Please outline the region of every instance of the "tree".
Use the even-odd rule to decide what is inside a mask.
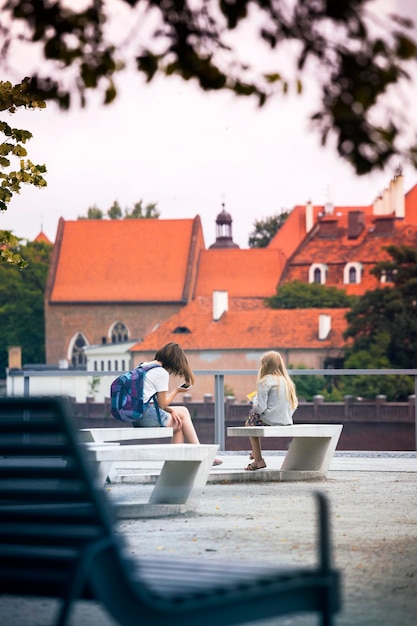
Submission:
[[[364,351],[369,353],[373,345],[381,342],[381,337],[389,338],[384,340],[385,354],[391,367],[406,368],[415,368],[415,357],[417,350],[417,249],[405,246],[389,246],[384,249],[392,256],[392,261],[385,261],[378,263],[371,272],[379,278],[384,275],[392,279],[392,286],[388,286],[369,291],[365,295],[358,299],[346,317],[349,324],[344,337],[353,341],[347,356]]]
[[[143,201],[141,200],[138,202],[136,202],[132,210],[125,209],[125,219],[134,219],[147,218],[156,219],[160,217],[160,214],[157,208],[157,203],[149,203],[143,207]]]
[[[289,212],[287,211],[265,218],[262,220],[257,220],[253,223],[254,229],[249,236],[248,244],[250,248],[260,248],[267,247],[270,242],[289,216]]]
[[[85,216],[78,216],[79,221],[80,220],[86,219],[95,220],[99,220],[103,219],[103,211],[96,205],[92,205],[94,206],[89,207],[87,211],[87,215]]]
[[[44,98],[56,101],[64,109],[70,107],[72,94],[78,93],[82,106],[86,103],[88,89],[102,90],[104,103],[111,103],[117,95],[115,80],[117,72],[131,65],[132,56],[137,69],[150,81],[159,74],[195,80],[202,90],[229,90],[239,96],[254,96],[261,106],[273,95],[293,89],[301,93],[303,73],[320,77],[321,106],[311,119],[325,144],[330,134],[335,136],[338,154],[350,162],[359,175],[384,167],[394,155],[400,155],[417,165],[417,145],[412,133],[407,135],[412,117],[402,119],[405,107],[391,108],[389,99],[398,84],[411,83],[417,60],[417,46],[412,34],[412,22],[399,16],[388,16],[384,25],[372,9],[372,0],[328,0],[320,2],[311,0],[243,0],[212,2],[201,0],[116,0],[110,5],[104,0],[88,0],[73,7],[65,0],[50,2],[39,0],[7,0],[0,16],[1,56],[6,62],[21,43],[41,50],[46,63],[31,77],[33,89]],[[107,23],[119,12],[130,13],[131,30],[120,42],[120,32]],[[277,51],[286,59],[293,54],[295,70],[291,80],[286,78],[282,67],[276,65]],[[248,40],[256,42],[256,47],[247,44]],[[242,44],[242,29],[246,35]]]
[[[316,283],[307,284],[300,281],[293,281],[277,287],[277,293],[265,300],[266,306],[276,309],[315,308],[338,308],[351,307],[356,297],[347,295],[345,291],[334,287],[330,287]]]
[[[123,215],[120,205],[116,199],[107,211],[108,218],[112,220],[119,219],[139,219],[146,218],[155,219],[159,218],[160,214],[157,208],[157,203],[149,203],[144,206],[142,200],[135,203],[132,209],[126,208]],[[104,219],[104,212],[95,205],[89,208],[86,216],[78,216],[78,219]]]
[[[8,359],[8,346],[21,346],[24,363],[45,363],[44,293],[51,254],[53,245],[42,242],[32,242],[25,245],[20,244],[14,248],[13,252],[24,256],[27,261],[27,268],[23,271],[19,271],[17,267],[7,264],[0,264],[0,378],[4,377]]]
[[[6,211],[14,193],[20,193],[23,184],[30,184],[40,188],[46,186],[46,181],[43,176],[46,171],[45,165],[35,165],[29,160],[24,160],[28,153],[24,145],[33,137],[29,131],[12,127],[5,121],[0,120],[0,132],[5,138],[0,145],[0,211]],[[30,81],[26,79],[15,86],[6,81],[0,81],[0,111],[6,111],[11,114],[15,113],[17,109],[22,107],[32,109],[46,107],[44,100],[35,98],[31,90]],[[19,253],[13,252],[9,249],[18,246],[18,240],[9,231],[0,231],[0,264],[5,263],[15,265],[22,269],[27,265]],[[17,169],[12,168],[12,157],[18,159],[19,165]]]
[[[352,341],[346,352],[345,367],[352,368],[414,368],[417,349],[417,249],[406,246],[389,246],[384,248],[390,255],[392,260],[383,261],[375,265],[371,272],[380,279],[384,275],[390,282],[387,286],[370,291],[358,299],[347,314],[348,327],[345,333],[345,339]],[[385,376],[378,383],[379,393],[383,393],[391,399],[403,399],[412,392],[413,382],[407,377],[394,376],[390,378]],[[367,397],[370,381],[355,381],[355,392],[360,388],[361,396]],[[372,389],[375,396],[375,381],[372,381]]]
[[[107,214],[110,219],[121,219],[122,217],[122,210],[117,200],[115,200],[110,208],[108,209]]]

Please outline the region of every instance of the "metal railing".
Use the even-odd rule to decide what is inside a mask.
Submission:
[[[257,375],[258,370],[234,370],[195,370],[194,375],[212,375],[214,379],[215,402],[214,429],[214,440],[219,446],[220,451],[225,449],[225,405],[224,380],[225,376]],[[414,377],[414,395],[417,395],[417,369],[288,369],[290,376],[314,376],[318,375],[325,376],[364,376],[406,375]],[[24,380],[23,387],[25,396],[30,396],[30,379],[34,377],[50,377],[52,372],[44,370],[20,370],[9,372],[9,376],[23,376]],[[62,377],[70,376],[91,377],[109,376],[116,377],[121,373],[116,371],[99,372],[95,371],[57,370],[52,373]],[[415,445],[417,451],[417,403],[415,403]]]

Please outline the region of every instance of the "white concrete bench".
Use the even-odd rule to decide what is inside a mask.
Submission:
[[[102,443],[107,442],[114,442],[132,440],[152,439],[159,438],[170,438],[173,434],[173,428],[169,427],[143,428],[137,428],[126,426],[127,427],[94,428],[80,430],[81,436],[83,441],[88,442]]]
[[[135,428],[131,426],[124,427],[96,428],[81,429],[80,432],[82,441],[89,443],[103,444],[124,442],[129,446],[128,441],[135,441],[160,438],[171,438],[173,435],[173,427]],[[123,470],[128,470],[132,469],[132,462],[119,462],[116,466],[111,463],[101,464],[100,469],[101,474],[107,473],[103,480],[107,479],[111,482],[117,482],[124,475]]]
[[[180,504],[194,505],[207,482],[218,448],[218,444],[174,444],[116,445],[108,443],[86,443],[88,448],[100,466],[101,477],[104,481],[108,473],[108,468],[111,463],[128,462],[139,465],[147,461],[155,461],[164,462],[148,502],[152,505],[165,505]]]
[[[229,427],[226,432],[229,437],[236,436],[249,438],[249,436],[260,437],[275,437],[292,439],[280,469],[281,475],[281,480],[294,480],[317,479],[326,477],[330,464],[341,434],[343,426],[335,424],[295,424],[288,426]]]

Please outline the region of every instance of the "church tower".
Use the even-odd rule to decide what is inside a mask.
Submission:
[[[225,211],[224,203],[222,203],[222,211],[217,215],[216,222],[216,239],[215,243],[210,246],[209,249],[217,248],[240,248],[237,244],[233,242],[232,233],[232,218],[230,214]]]

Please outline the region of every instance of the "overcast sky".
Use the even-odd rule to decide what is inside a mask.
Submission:
[[[27,186],[13,199],[7,212],[0,214],[0,229],[12,230],[19,237],[33,239],[42,228],[50,240],[55,240],[58,218],[75,219],[95,204],[105,212],[116,199],[123,209],[142,199],[145,203],[156,202],[162,218],[190,218],[201,215],[206,246],[215,241],[215,220],[224,203],[233,220],[233,238],[242,248],[246,246],[255,221],[311,200],[314,204],[357,205],[370,204],[389,183],[393,169],[358,178],[330,145],[322,149],[319,136],[309,128],[308,115],[318,108],[314,100],[314,87],[302,96],[286,96],[274,100],[260,110],[253,100],[239,99],[228,94],[203,94],[192,84],[175,79],[159,79],[146,86],[135,72],[119,81],[120,95],[115,103],[106,107],[91,103],[87,109],[62,113],[52,104],[45,110],[19,112],[7,120],[11,125],[30,130],[35,137],[28,143],[29,158],[36,163],[46,163],[48,187],[39,191]],[[417,18],[417,2],[413,0],[384,0],[383,4],[392,8],[405,7],[410,17]],[[417,184],[417,172],[405,166],[405,191]]]

